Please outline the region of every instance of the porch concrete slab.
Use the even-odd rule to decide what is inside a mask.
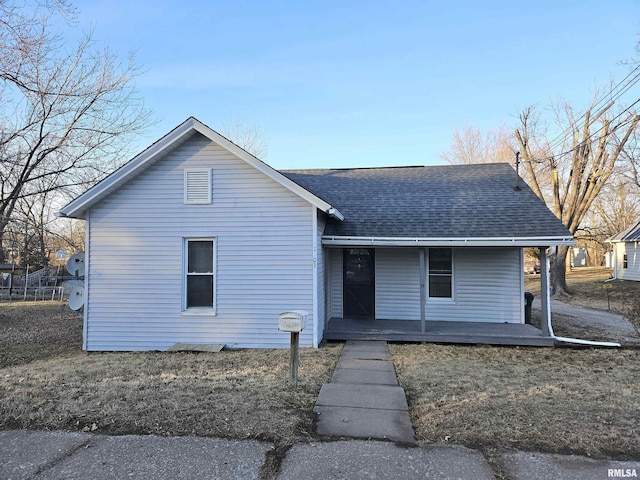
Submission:
[[[407,410],[383,410],[372,408],[359,408],[340,406],[316,406],[313,411],[316,415],[316,422],[315,426],[317,434],[326,436],[360,438],[388,440],[410,444],[415,443],[415,436]]]
[[[77,433],[16,430],[0,432],[0,478],[7,479],[21,479],[32,478],[36,472],[64,458],[87,443],[91,438],[91,434]]]
[[[294,445],[289,451],[282,463],[279,480],[297,480],[301,478],[309,480],[327,480],[346,479],[357,480],[422,479],[459,480],[494,480],[494,476],[488,463],[479,452],[464,447],[454,446],[438,446],[422,448],[411,448],[401,447],[389,442],[369,442],[357,440]]]
[[[396,373],[392,371],[347,369],[343,368],[336,368],[332,378],[332,383],[363,384],[373,384],[398,386],[398,382]]]
[[[517,453],[502,455],[502,464],[510,477],[519,480],[531,480],[543,478],[551,478],[561,480],[600,480],[608,478],[623,478],[640,475],[640,461],[625,461],[599,460],[580,456],[517,452]]]
[[[353,350],[347,350],[346,346],[341,353],[341,358],[350,358],[368,360],[381,360],[390,361],[392,357],[388,351],[379,351]]]
[[[336,368],[347,369],[365,370],[386,371],[395,372],[395,369],[393,365],[390,361],[384,361],[367,359],[351,358],[343,358],[342,355],[337,364]]]
[[[163,478],[170,479],[209,478],[259,479],[259,471],[271,446],[257,441],[241,441],[216,438],[184,437],[166,437],[129,435],[127,436],[95,436],[86,448],[79,449],[74,454],[41,473],[37,478],[56,480],[81,479],[92,479],[99,480],[135,478]]]
[[[408,407],[404,390],[400,387],[384,385],[372,385],[329,383],[322,386],[318,397],[316,401],[316,406],[332,406],[349,407],[368,408],[390,410],[402,410],[407,411]]]

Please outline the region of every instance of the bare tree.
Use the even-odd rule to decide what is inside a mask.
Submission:
[[[546,130],[540,127],[534,107],[527,108],[519,117],[520,126],[515,133],[525,166],[528,181],[533,190],[574,235],[581,226],[590,208],[615,170],[615,166],[638,123],[640,116],[627,110],[615,115],[610,113],[610,104],[604,108],[596,109],[598,102],[594,102],[581,117],[576,116],[570,105],[566,103],[556,110],[558,120],[565,133],[551,140]],[[566,280],[566,259],[569,247],[560,246],[551,262],[550,280],[552,293],[569,295]]]
[[[220,133],[239,146],[256,157],[262,159],[266,156],[268,148],[268,143],[264,133],[260,127],[249,123],[237,115],[222,121],[220,128]]]
[[[576,235],[578,246],[585,248],[588,265],[601,266],[605,264],[605,254],[611,250],[611,245],[606,243],[606,239],[634,224],[640,219],[640,189],[624,175],[627,169],[616,168],[616,170],[596,199]],[[624,162],[620,165],[628,167]]]
[[[441,154],[441,157],[450,164],[469,164],[502,162],[513,163],[515,156],[516,149],[514,140],[511,134],[503,127],[492,129],[483,134],[481,130],[471,125],[466,125],[462,131],[455,129],[453,139],[451,145],[450,150]]]
[[[150,116],[132,83],[139,72],[130,56],[123,65],[107,48],[98,48],[90,32],[73,45],[65,43],[62,37],[53,33],[52,24],[56,15],[73,15],[73,8],[62,0],[53,0],[35,3],[0,0],[0,262],[4,260],[3,240],[5,231],[19,203],[68,186],[93,183],[127,158],[126,147],[131,136],[139,133],[150,124]]]
[[[598,234],[609,237],[625,229],[640,219],[640,188],[635,185],[624,176],[618,173],[614,175],[593,204],[593,217],[591,224]]]

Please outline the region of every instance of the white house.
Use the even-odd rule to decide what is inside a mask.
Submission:
[[[613,252],[613,260],[614,276],[619,279],[628,280],[640,281],[640,221],[632,225],[628,228],[606,240],[608,242],[612,244]]]
[[[165,350],[177,343],[224,343],[228,348],[286,347],[290,337],[278,329],[278,313],[290,310],[310,311],[310,323],[300,336],[301,346],[316,347],[322,339],[358,338],[524,344],[552,344],[544,325],[538,330],[524,323],[523,247],[539,247],[543,255],[548,246],[572,244],[572,235],[522,181],[516,190],[514,170],[508,164],[325,170],[276,171],[194,118],[190,118],[60,211],[61,216],[86,219],[87,239],[83,349],[90,350]],[[542,292],[548,291],[546,269],[542,269]]]

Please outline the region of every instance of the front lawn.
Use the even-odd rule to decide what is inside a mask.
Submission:
[[[407,395],[413,424],[420,442],[451,442],[484,449],[511,449],[640,459],[640,350],[465,346],[422,344],[418,345],[390,345],[399,380]]]
[[[301,349],[299,385],[295,387],[288,382],[289,350],[248,350],[213,353],[85,353],[81,351],[77,316],[62,320],[67,314],[60,305],[21,305],[0,305],[3,329],[10,325],[12,342],[3,343],[3,364],[0,368],[0,429],[58,429],[117,434],[189,435],[262,439],[284,446],[300,441],[319,440],[313,432],[312,409],[322,384],[330,380],[343,344],[333,342],[317,350]],[[465,346],[425,344],[389,344],[400,381],[407,394],[413,424],[420,443],[449,442],[480,448],[491,458],[492,453],[512,449],[640,459],[640,349],[590,349]],[[60,338],[58,354],[35,332],[38,328],[44,338]],[[44,319],[57,318],[59,322],[55,328],[46,321],[36,319],[38,311]]]

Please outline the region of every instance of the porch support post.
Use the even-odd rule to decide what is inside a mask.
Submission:
[[[421,248],[419,251],[420,265],[420,309],[421,331],[423,334],[426,333],[426,283],[426,259],[425,249]]]
[[[543,336],[551,336],[551,331],[550,326],[551,322],[550,313],[550,291],[548,265],[546,252],[546,248],[540,246],[540,266],[541,294],[541,328]]]

